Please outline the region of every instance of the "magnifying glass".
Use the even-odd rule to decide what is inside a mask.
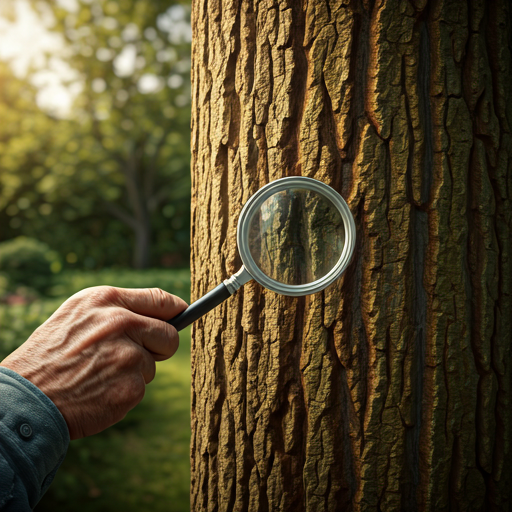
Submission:
[[[244,205],[239,218],[237,230],[237,245],[243,265],[239,271],[192,304],[185,310],[168,322],[179,331],[220,304],[252,278],[269,290],[288,296],[301,296],[315,293],[327,287],[344,272],[351,260],[355,245],[355,225],[353,217],[345,201],[334,189],[322,182],[308,177],[285,177],[269,183],[257,191]]]

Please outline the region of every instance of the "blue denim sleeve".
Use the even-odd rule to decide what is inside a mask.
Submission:
[[[32,510],[48,488],[65,456],[69,443],[69,434],[66,422],[54,403],[40,390],[30,382],[12,370],[0,366],[0,510],[8,512],[23,512]]]

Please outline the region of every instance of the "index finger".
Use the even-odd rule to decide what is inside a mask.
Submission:
[[[114,294],[113,301],[116,305],[121,306],[135,313],[146,316],[166,321],[175,316],[187,308],[188,304],[182,299],[159,288],[134,289],[124,288],[114,288]]]

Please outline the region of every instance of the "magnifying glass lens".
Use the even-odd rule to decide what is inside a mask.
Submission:
[[[266,199],[252,217],[249,224],[249,250],[254,261],[264,274],[280,283],[288,285],[302,285],[311,283],[322,278],[332,270],[341,257],[345,241],[345,233],[343,220],[339,211],[331,201],[315,191],[297,188],[292,188],[277,192]]]

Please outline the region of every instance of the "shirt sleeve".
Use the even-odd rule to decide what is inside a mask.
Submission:
[[[47,490],[66,454],[70,439],[66,422],[54,403],[38,388],[29,381],[10,369],[0,366],[0,511],[9,511],[23,512],[32,510]]]

